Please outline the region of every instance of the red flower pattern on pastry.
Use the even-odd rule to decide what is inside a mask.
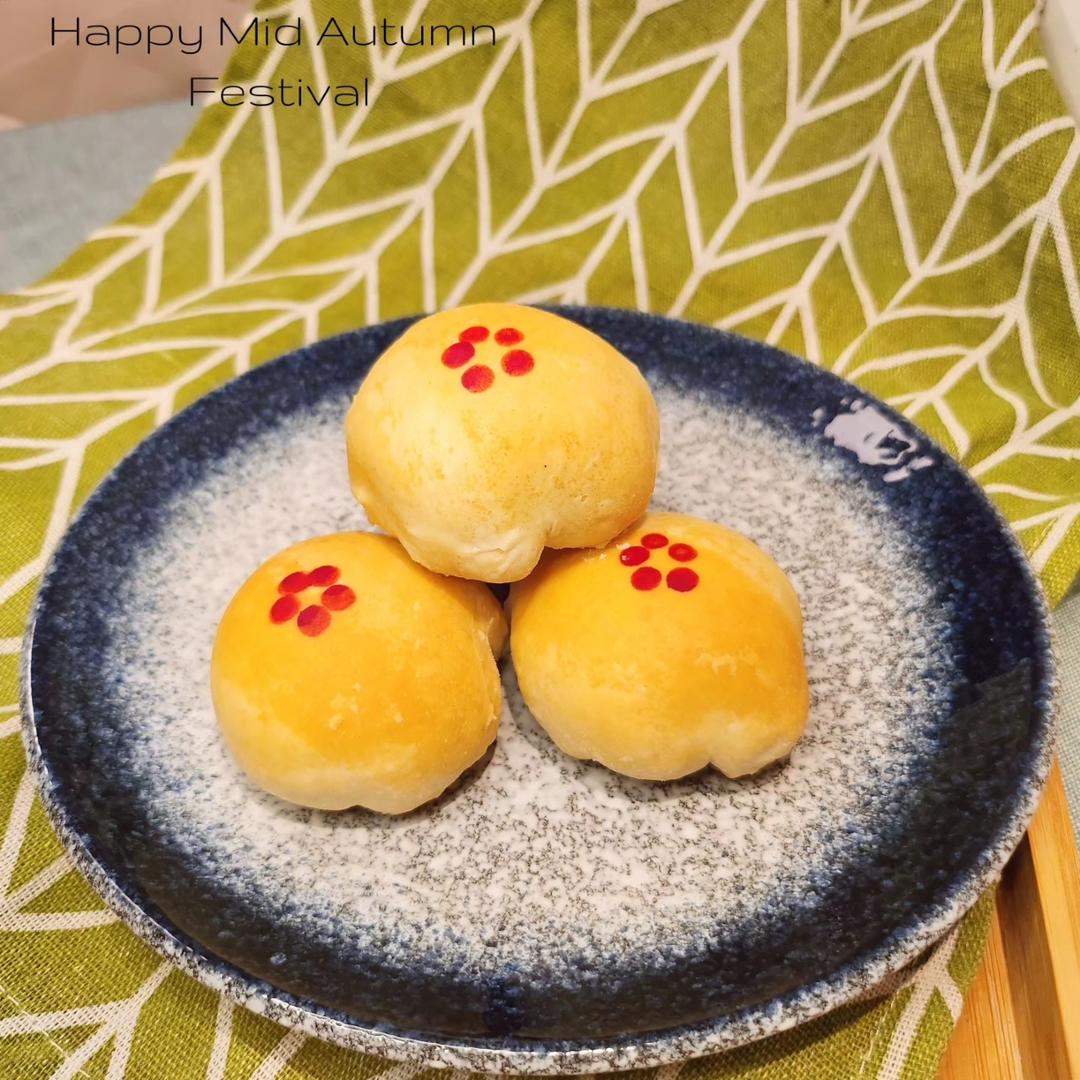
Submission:
[[[524,333],[515,327],[501,327],[492,334],[490,327],[474,325],[461,330],[456,341],[447,346],[441,354],[441,361],[444,366],[455,369],[463,367],[475,358],[478,345],[490,339],[499,346],[516,346],[524,340]],[[535,369],[535,357],[525,348],[510,348],[501,355],[500,364],[502,370],[506,375],[517,378],[528,374]],[[481,393],[493,386],[496,376],[495,369],[487,364],[473,363],[463,372],[460,380],[463,388],[472,393]]]
[[[269,617],[272,623],[283,624],[296,620],[297,629],[306,636],[317,637],[330,627],[333,612],[344,611],[356,602],[356,594],[349,586],[339,583],[341,573],[338,567],[326,563],[310,571],[296,571],[285,576],[278,584],[279,595],[270,608]],[[320,590],[319,602],[301,607],[300,594],[315,587]]]
[[[648,533],[640,538],[639,542],[623,547],[619,552],[619,560],[622,565],[636,568],[630,577],[631,586],[640,591],[652,591],[665,579],[668,588],[677,592],[690,592],[701,582],[698,573],[686,565],[681,565],[669,570],[665,578],[661,571],[653,566],[642,565],[650,562],[654,553],[658,555],[666,550],[668,557],[677,563],[684,564],[696,559],[699,553],[692,545],[682,542],[670,543],[668,537],[659,533]]]

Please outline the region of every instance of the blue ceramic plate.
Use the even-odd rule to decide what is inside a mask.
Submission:
[[[774,349],[701,327],[611,310],[564,309],[641,365],[660,401],[664,436],[655,506],[715,519],[749,534],[784,566],[802,597],[812,704],[808,731],[786,764],[737,782],[711,772],[666,785],[635,782],[560,754],[524,709],[509,661],[502,663],[507,703],[493,756],[438,803],[398,820],[358,811],[335,815],[294,809],[251,787],[219,740],[207,687],[213,629],[233,590],[272,552],[304,537],[366,524],[347,487],[341,424],[348,403],[370,364],[408,325],[400,321],[321,342],[251,372],[184,411],[130,455],[92,497],[58,549],[39,596],[26,651],[26,736],[50,814],[73,857],[127,924],[195,976],[264,1014],[349,1046],[417,1062],[503,1072],[581,1072],[669,1063],[771,1034],[865,994],[918,956],[962,915],[1000,871],[1034,810],[1050,755],[1053,684],[1044,606],[1015,540],[971,480],[916,428],[843,381]]]

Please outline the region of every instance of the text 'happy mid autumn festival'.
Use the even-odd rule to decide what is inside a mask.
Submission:
[[[300,17],[288,18],[254,18],[238,27],[222,16],[211,32],[201,23],[126,23],[108,24],[84,22],[78,17],[67,22],[50,18],[50,44],[55,47],[106,49],[118,55],[135,50],[152,54],[166,50],[195,56],[214,35],[219,45],[242,44],[258,47],[296,48],[309,43],[319,47],[358,48],[465,48],[497,44],[496,28],[486,24],[452,24],[420,23],[407,27],[385,19],[368,25],[346,24],[333,17],[310,27]],[[299,77],[267,83],[225,82],[211,75],[190,77],[189,102],[193,105],[216,98],[225,106],[243,105],[297,107],[302,105],[356,107],[369,104],[369,78],[365,76],[356,82],[315,85]]]

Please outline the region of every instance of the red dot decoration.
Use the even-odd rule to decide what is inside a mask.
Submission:
[[[331,612],[345,611],[357,601],[356,593],[349,586],[339,583],[341,572],[339,567],[329,564],[323,564],[308,572],[298,571],[289,575],[279,583],[279,590],[282,594],[271,606],[269,615],[272,623],[279,624],[290,622],[295,616],[297,628],[306,636],[314,637],[324,632],[331,624]],[[297,594],[309,588],[318,588],[322,590],[319,603],[308,605],[301,610],[301,602]]]
[[[653,567],[643,566],[635,570],[631,577],[631,583],[635,589],[642,591],[649,591],[656,588],[660,583],[662,576],[659,570]]]
[[[446,347],[441,356],[443,365],[452,369],[462,368],[475,358],[477,347],[492,336],[490,328],[480,325],[474,325],[461,330],[458,335],[458,340]],[[512,349],[502,355],[501,368],[508,376],[517,377],[527,374],[535,369],[535,357],[526,349]],[[461,383],[466,390],[475,393],[488,389],[494,382],[495,372],[486,364],[475,364],[462,374]],[[504,346],[515,345],[523,341],[525,336],[522,331],[514,327],[501,327],[493,335],[495,343]]]
[[[462,366],[472,359],[475,354],[474,346],[469,341],[459,341],[446,348],[442,355],[442,363],[449,368],[457,368]]]
[[[310,605],[302,610],[297,619],[297,626],[300,631],[307,636],[314,637],[319,635],[330,626],[330,614],[325,608],[319,605]]]
[[[699,583],[699,575],[693,570],[686,566],[673,569],[668,574],[666,579],[668,588],[680,592],[688,592],[694,589]]]
[[[299,609],[299,602],[294,594],[282,595],[270,608],[270,618],[273,623],[278,624],[286,622],[292,619]]]
[[[669,552],[670,557],[676,561],[681,562],[687,562],[691,561],[697,557],[697,550],[690,545],[683,543],[676,543],[671,545]]]
[[[534,360],[531,354],[526,350],[516,349],[505,354],[502,359],[502,367],[506,374],[513,376],[518,376],[526,374],[533,370]]]
[[[692,545],[682,542],[669,543],[668,537],[660,533],[652,532],[643,536],[638,544],[629,545],[619,552],[619,560],[624,566],[639,567],[631,574],[630,583],[636,590],[650,591],[658,587],[664,577],[661,570],[651,565],[640,565],[651,560],[653,552],[659,553],[666,547],[669,558],[677,563],[687,563],[697,558],[698,552]],[[669,589],[683,593],[691,591],[701,582],[698,573],[686,566],[676,566],[667,572],[666,582]]]
[[[334,584],[325,590],[321,596],[321,600],[324,607],[332,611],[342,611],[351,606],[356,601],[356,596],[353,590],[344,584]]]
[[[485,365],[477,364],[466,370],[461,378],[462,385],[469,391],[475,393],[483,392],[491,386],[494,380],[494,374],[490,368]]]
[[[295,572],[286,576],[279,584],[278,588],[281,593],[286,594],[290,594],[302,591],[308,587],[308,575],[303,572]]]

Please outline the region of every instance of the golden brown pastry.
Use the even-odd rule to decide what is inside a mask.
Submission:
[[[808,688],[803,656],[801,611],[796,593],[778,565],[751,541],[728,528],[682,515],[654,512],[602,551],[548,552],[532,576],[511,588],[511,650],[523,698],[541,725],[568,755],[597,761],[620,773],[652,781],[679,778],[710,764],[732,777],[750,774],[787,755],[803,732],[808,713]]]
[[[499,605],[486,586],[442,577],[417,566],[394,539],[369,533],[344,533],[307,540],[272,556],[242,585],[222,617],[213,648],[211,675],[212,699],[224,737],[243,768],[257,785],[290,802],[331,810],[359,805],[388,814],[404,813],[437,796],[486,751],[495,737],[503,696],[495,657],[502,651],[507,628]]]
[[[659,434],[658,411],[646,381],[635,366],[601,338],[571,321],[533,308],[507,304],[479,304],[432,315],[412,325],[375,363],[355,398],[345,423],[352,490],[372,521],[397,537],[417,562],[440,573],[494,582],[510,582],[526,576],[545,548],[593,547],[605,544],[643,514],[655,484]]]

